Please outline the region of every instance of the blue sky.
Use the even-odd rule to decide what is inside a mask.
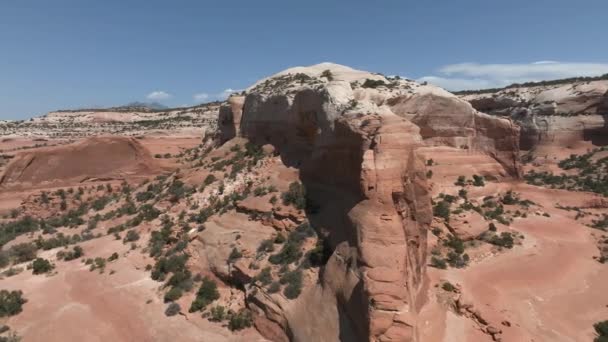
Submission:
[[[222,97],[226,89],[243,89],[260,78],[289,67],[329,61],[371,71],[429,81],[453,90],[494,86],[525,80],[608,73],[608,46],[605,42],[608,31],[608,1],[540,1],[437,0],[431,1],[382,0],[378,1],[349,0],[265,1],[154,1],[21,0],[0,2],[0,119],[20,119],[42,114],[54,109],[117,105],[153,99],[170,106],[189,105]]]

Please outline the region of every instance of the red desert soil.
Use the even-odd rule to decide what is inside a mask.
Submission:
[[[540,204],[550,216],[532,215],[525,219],[518,219],[510,227],[525,235],[523,245],[486,258],[463,269],[438,270],[429,267],[429,277],[432,284],[441,283],[440,278],[460,285],[463,295],[490,324],[502,330],[502,341],[591,341],[594,335],[592,324],[608,317],[608,293],[605,288],[608,283],[608,268],[592,258],[599,254],[592,234],[600,233],[574,220],[569,212],[554,207],[558,203],[565,206],[581,205],[595,196],[590,194],[544,189],[522,184],[503,184],[488,185],[485,190],[490,194],[512,188],[526,198]],[[440,309],[431,286],[428,303],[421,316],[421,335],[425,341],[492,341],[491,335],[483,334],[472,320]]]
[[[12,188],[38,188],[57,183],[65,184],[82,182],[93,179],[115,179],[134,178],[157,173],[159,167],[157,163],[147,150],[136,139],[121,137],[94,137],[71,145],[43,148],[19,153],[10,163],[0,181],[0,186]]]
[[[22,313],[9,319],[5,324],[18,331],[25,341],[182,341],[263,341],[254,329],[248,329],[236,334],[216,323],[212,323],[196,315],[165,317],[164,312],[166,306],[157,292],[162,284],[152,280],[148,272],[144,270],[146,264],[152,262],[142,255],[140,251],[129,251],[129,246],[109,236],[81,243],[87,258],[106,257],[117,251],[120,256],[118,260],[108,263],[102,275],[97,270],[89,272],[89,266],[83,264],[81,259],[68,262],[56,262],[57,270],[50,276],[32,274],[30,270],[26,270],[15,276],[3,279],[3,289],[21,289],[28,301],[24,306]],[[57,249],[41,252],[40,256],[54,260]],[[187,303],[181,303],[183,312],[187,312]]]

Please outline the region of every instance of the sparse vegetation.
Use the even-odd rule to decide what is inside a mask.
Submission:
[[[608,320],[606,320],[594,324],[594,329],[597,335],[597,337],[595,337],[594,342],[608,342]]]
[[[174,302],[173,302],[168,305],[166,310],[165,311],[165,315],[171,317],[169,316],[173,316],[179,313],[181,309],[180,305]]]
[[[282,198],[283,204],[288,205],[292,205],[299,209],[304,209],[306,206],[306,192],[304,186],[298,182],[294,182],[289,185],[289,188],[287,192],[283,193]]]
[[[7,291],[9,290],[2,289],[0,292],[0,317],[4,317],[11,316],[19,314],[22,310],[22,306],[28,301],[23,298],[23,292],[19,290]]]
[[[203,309],[214,301],[220,298],[216,283],[208,277],[205,277],[202,282],[201,286],[197,292],[195,300],[192,303],[189,312],[194,312],[199,311]]]

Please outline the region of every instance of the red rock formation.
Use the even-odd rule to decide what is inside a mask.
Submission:
[[[417,341],[416,323],[426,264],[426,236],[432,217],[432,210],[426,181],[424,160],[417,152],[418,146],[443,144],[476,150],[498,159],[512,175],[519,176],[518,151],[518,129],[507,120],[499,119],[476,112],[469,104],[440,89],[400,79],[392,79],[331,64],[323,64],[307,68],[294,68],[257,83],[247,91],[240,122],[220,123],[221,135],[228,137],[235,131],[257,143],[274,145],[286,165],[298,167],[309,196],[321,208],[318,213],[309,214],[309,219],[314,225],[327,232],[335,251],[320,276],[321,290],[310,289],[307,293],[332,294],[321,302],[305,294],[308,309],[315,305],[314,312],[333,319],[318,322],[299,314],[300,299],[293,305],[278,305],[259,293],[252,302],[270,319],[289,331],[294,340],[331,341],[348,336],[364,341]],[[384,83],[385,87],[363,87],[369,79]],[[326,82],[320,75],[326,68],[331,71],[333,81]],[[231,100],[231,113],[240,112],[235,100]],[[315,324],[314,331],[305,327],[309,324]],[[224,118],[230,118],[226,108]],[[327,308],[333,301],[335,308]]]
[[[0,181],[0,185],[8,187],[12,186],[27,187],[54,183],[61,184],[76,183],[91,179],[121,179],[128,177],[147,176],[159,167],[148,151],[135,139],[120,137],[97,137],[87,139],[76,144],[38,149],[32,152],[24,152],[17,155],[8,166]]]

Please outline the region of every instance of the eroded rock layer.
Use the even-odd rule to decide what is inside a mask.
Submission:
[[[470,91],[460,97],[468,101],[478,110],[494,115],[509,117],[518,122],[522,129],[521,140],[522,149],[531,149],[540,145],[560,145],[564,146],[585,140],[591,141],[595,145],[608,143],[606,139],[608,128],[606,117],[608,113],[608,81],[604,80],[594,81],[576,81],[572,82],[521,87],[511,87],[496,91],[475,93]]]

